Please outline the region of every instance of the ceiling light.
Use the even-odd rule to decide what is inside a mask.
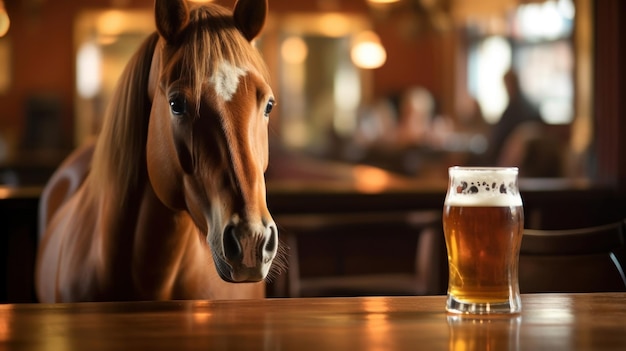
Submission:
[[[7,12],[5,8],[4,3],[2,0],[0,0],[0,37],[3,37],[8,32],[10,25],[10,20]]]
[[[386,51],[383,47],[377,34],[372,31],[365,31],[358,35],[355,40],[351,50],[351,58],[353,62],[357,67],[365,69],[373,69],[381,67],[385,63],[387,56]]]

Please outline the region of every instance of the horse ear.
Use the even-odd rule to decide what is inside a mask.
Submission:
[[[189,10],[185,0],[155,0],[155,12],[156,28],[159,33],[168,43],[175,42],[183,29],[187,26],[189,19]]]
[[[235,25],[248,41],[252,41],[261,31],[264,25],[268,9],[267,0],[238,0],[234,9],[233,14]]]

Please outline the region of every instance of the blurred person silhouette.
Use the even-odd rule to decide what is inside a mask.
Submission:
[[[479,104],[477,100],[472,96],[468,94],[461,97],[458,103],[457,110],[457,118],[454,127],[454,138],[457,143],[464,144],[464,150],[468,151],[467,159],[464,161],[469,165],[474,165],[480,162],[487,149],[489,133],[491,126],[485,119]]]
[[[370,104],[362,107],[358,114],[356,127],[350,139],[344,146],[342,152],[342,159],[352,163],[360,163],[374,165],[389,169],[389,157],[397,152],[396,138],[397,120],[397,109],[392,97],[385,96],[375,100]]]
[[[432,94],[426,89],[422,87],[412,87],[405,91],[400,98],[398,114],[398,124],[396,132],[396,141],[401,147],[422,145],[426,145],[430,144],[430,134],[434,116],[435,104]]]
[[[472,135],[480,135],[486,138],[489,133],[490,127],[489,123],[485,120],[483,113],[478,102],[474,97],[468,95],[461,99],[457,113],[457,119],[455,129],[457,132]]]
[[[503,112],[499,121],[491,129],[487,153],[486,163],[494,165],[500,163],[503,149],[508,139],[519,126],[525,124],[531,124],[542,125],[543,121],[539,111],[522,92],[521,87],[517,73],[511,69],[506,72],[503,76],[503,82],[509,98],[508,104]]]
[[[381,98],[374,102],[371,106],[367,106],[359,115],[355,132],[353,138],[353,142],[357,145],[363,148],[377,147],[386,148],[390,148],[394,143],[396,139],[395,133],[397,124],[396,112],[392,102],[387,98]]]
[[[437,114],[436,101],[432,93],[426,88],[419,86],[414,86],[405,90],[400,97],[398,112],[398,125],[396,129],[396,144],[400,157],[400,168],[404,174],[414,177],[437,177],[441,169],[446,169],[441,165],[446,163],[446,155],[445,144],[453,133],[454,125],[449,117]]]
[[[506,166],[515,166],[520,167],[520,176],[527,177],[557,177],[562,175],[562,150],[559,141],[546,132],[547,126],[543,121],[540,111],[523,93],[517,73],[511,69],[504,74],[503,81],[509,97],[509,102],[500,119],[493,127],[490,136],[486,161],[489,165]]]

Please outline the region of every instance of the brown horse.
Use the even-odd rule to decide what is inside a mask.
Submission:
[[[256,298],[264,296],[264,280],[280,251],[277,228],[267,208],[264,174],[268,164],[268,120],[274,101],[266,68],[258,52],[251,44],[263,27],[267,11],[267,0],[238,0],[232,12],[217,5],[189,6],[182,0],[155,0],[156,32],[147,39],[123,72],[94,148],[88,146],[78,150],[57,170],[44,190],[40,209],[42,230],[36,268],[36,285],[38,297],[42,302],[128,300]]]

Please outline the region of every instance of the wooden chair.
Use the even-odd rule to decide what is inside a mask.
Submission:
[[[282,292],[276,291],[267,294],[295,297],[334,296],[419,295],[443,293],[447,282],[442,274],[448,269],[441,264],[446,261],[441,222],[441,211],[420,211],[414,212],[289,215],[282,215],[275,219],[279,227],[280,235],[290,248],[288,269]]]
[[[605,225],[580,229],[562,230],[525,230],[520,251],[520,264],[519,268],[520,288],[522,293],[543,292],[590,292],[613,291],[626,291],[626,277],[624,271],[624,263],[626,258],[624,245],[626,232],[626,221],[622,221]]]

